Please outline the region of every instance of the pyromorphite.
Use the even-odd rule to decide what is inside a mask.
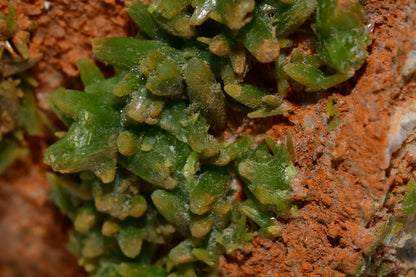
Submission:
[[[316,16],[316,26],[315,30],[318,38],[319,47],[318,48],[319,53],[328,65],[340,72],[345,73],[353,72],[361,66],[367,55],[366,47],[371,43],[371,38],[367,27],[362,23],[363,13],[363,7],[356,1],[330,0],[319,0]]]
[[[29,49],[30,34],[29,31],[31,24],[25,24],[26,27],[19,25],[17,21],[17,15],[15,7],[12,1],[9,1],[8,11],[7,16],[0,12],[0,174],[16,160],[24,157],[30,152],[26,146],[24,135],[37,136],[42,135],[42,126],[35,98],[30,88],[38,85],[36,80],[26,72],[34,66],[41,56],[30,56]],[[26,23],[34,23],[30,21]]]
[[[269,150],[269,148],[264,140],[253,152],[244,159],[238,163],[238,173],[247,180],[248,187],[257,199],[263,204],[270,204],[275,205],[279,212],[283,214],[288,214],[290,211],[291,198],[292,190],[290,186],[290,182],[295,175],[296,171],[287,153],[287,150],[282,147],[276,147]]]
[[[156,1],[150,5],[134,0],[128,4],[128,11],[142,32],[135,38],[101,38],[92,42],[95,59],[115,67],[116,76],[106,79],[92,60],[82,59],[78,63],[85,92],[61,89],[49,96],[51,107],[69,127],[68,132],[45,152],[45,161],[61,173],[80,173],[65,176],[50,175],[53,196],[61,209],[74,221],[75,231],[69,242],[72,251],[80,257],[79,263],[94,276],[128,277],[133,276],[184,276],[215,275],[220,255],[244,248],[255,235],[278,234],[283,226],[278,219],[292,217],[297,207],[293,205],[291,181],[297,173],[293,163],[293,145],[288,137],[287,147],[266,136],[263,140],[247,136],[238,136],[234,126],[252,126],[251,118],[271,117],[285,112],[284,99],[289,92],[312,91],[326,89],[350,78],[365,59],[369,33],[359,17],[360,5],[356,2],[329,0],[260,1],[248,0],[184,0]],[[292,48],[296,41],[308,33],[318,47],[309,49]],[[405,200],[404,208],[410,209]],[[218,138],[228,138],[221,142]]]
[[[52,96],[53,104],[62,112],[73,119],[75,121],[71,126],[65,136],[46,150],[44,159],[46,163],[50,164],[54,170],[64,172],[80,172],[86,170],[91,170],[106,183],[113,181],[114,179],[116,167],[117,147],[116,143],[118,135],[122,130],[120,113],[111,107],[100,104],[100,97],[82,92],[78,91],[64,90],[58,90]]]

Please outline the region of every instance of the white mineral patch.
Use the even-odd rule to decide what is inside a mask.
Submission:
[[[405,77],[410,77],[416,70],[416,49],[408,54],[408,57],[406,62],[402,70],[402,75]]]
[[[234,191],[237,191],[241,185],[238,179],[234,178],[232,181],[231,185],[231,189]]]
[[[48,1],[44,1],[44,6],[45,10],[49,10],[50,6],[50,2]]]
[[[392,154],[398,150],[402,147],[405,141],[411,134],[415,132],[416,126],[416,102],[412,100],[412,103],[403,111],[394,116],[392,121],[391,128],[389,134],[387,146],[385,154],[385,165],[386,169],[389,166]],[[407,60],[402,70],[402,75],[405,77],[410,77],[416,70],[416,49],[408,54]],[[412,151],[416,149],[414,146],[408,146],[408,150]]]
[[[386,165],[385,163],[386,168],[389,166],[392,154],[401,148],[406,139],[415,131],[416,127],[416,103],[413,103],[408,109],[394,117],[392,121],[391,128],[389,132],[388,141],[385,153],[385,159]]]

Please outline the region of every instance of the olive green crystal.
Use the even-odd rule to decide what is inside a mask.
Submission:
[[[106,79],[92,60],[81,59],[78,64],[85,91],[58,89],[49,98],[50,106],[69,127],[68,131],[45,152],[45,162],[64,175],[48,174],[52,194],[59,209],[73,220],[75,229],[69,243],[70,249],[80,257],[79,262],[93,276],[129,277],[134,276],[216,276],[219,257],[245,247],[256,236],[277,235],[284,225],[278,220],[298,215],[291,182],[296,175],[292,142],[289,135],[286,144],[280,144],[267,136],[258,139],[248,136],[220,136],[230,132],[234,117],[246,113],[244,121],[284,114],[286,98],[289,94],[327,89],[350,78],[366,59],[366,46],[370,43],[368,31],[362,21],[362,10],[357,1],[315,0],[271,1],[240,0],[236,1],[188,0],[154,1],[151,5],[135,0],[128,3],[127,11],[142,32],[137,38],[100,38],[93,41],[93,53],[96,60],[114,66],[116,76]],[[303,34],[307,45],[316,45],[308,51],[298,45],[299,36]],[[334,109],[329,107],[329,120],[335,117]],[[229,140],[220,141],[219,136]]]

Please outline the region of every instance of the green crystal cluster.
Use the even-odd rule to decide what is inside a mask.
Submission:
[[[392,276],[398,274],[397,270],[400,264],[409,262],[409,264],[413,263],[414,257],[415,238],[414,234],[415,230],[416,202],[416,184],[413,178],[407,182],[406,187],[399,187],[396,191],[387,193],[385,203],[389,203],[386,221],[378,227],[376,234],[376,240],[366,254],[362,263],[357,268],[355,272],[352,276]]]
[[[290,136],[285,146],[266,136],[259,144],[252,137],[244,136],[228,142],[220,142],[212,134],[226,128],[227,116],[234,115],[234,110],[246,111],[249,118],[260,118],[282,114],[281,103],[288,89],[314,91],[328,88],[350,78],[363,62],[367,54],[365,48],[370,42],[368,31],[363,24],[361,6],[354,1],[317,0],[169,0],[156,0],[151,6],[135,0],[128,4],[127,10],[141,31],[136,38],[104,38],[93,41],[93,53],[96,60],[114,66],[115,77],[106,78],[92,60],[82,59],[77,63],[85,91],[59,89],[49,96],[50,106],[70,129],[45,152],[44,161],[63,175],[48,174],[52,194],[59,208],[73,220],[75,230],[69,242],[70,249],[80,257],[79,262],[93,276],[127,277],[132,276],[216,276],[219,255],[243,248],[255,235],[277,234],[283,226],[277,219],[297,215],[297,209],[292,200],[293,191],[290,184],[296,173],[291,152]],[[295,43],[299,36],[304,36],[312,54],[308,54]],[[266,82],[256,81],[256,68],[267,69]],[[244,194],[243,199],[235,196],[240,187]]]
[[[86,92],[61,89],[50,95],[50,103],[62,120],[70,124],[68,132],[57,142],[49,147],[45,154],[45,161],[58,171],[72,173],[64,175],[48,174],[52,194],[58,207],[73,220],[75,231],[70,240],[70,249],[80,257],[79,263],[94,276],[199,276],[203,274],[215,274],[219,255],[243,248],[256,233],[264,235],[279,233],[281,226],[277,217],[287,217],[293,214],[295,207],[292,203],[290,182],[296,174],[289,151],[267,136],[257,147],[254,138],[243,136],[230,143],[221,143],[208,133],[209,126],[204,118],[183,100],[167,97],[158,97],[146,88],[146,79],[135,69],[123,71],[120,76],[105,79],[95,64],[87,59],[79,60],[79,68]],[[247,199],[242,201],[235,198],[236,188],[232,186],[238,179],[245,184],[244,188]],[[127,85],[129,93],[117,96]]]
[[[32,94],[31,87],[37,86],[37,81],[25,72],[36,64],[40,57],[30,57],[28,45],[30,37],[30,30],[20,30],[16,20],[16,11],[14,5],[10,2],[7,16],[0,12],[0,173],[2,172],[17,159],[25,157],[28,152],[24,140],[24,133],[33,136],[41,135],[42,131],[41,123],[34,95]]]

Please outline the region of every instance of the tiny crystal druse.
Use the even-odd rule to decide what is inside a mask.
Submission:
[[[41,57],[39,56],[30,56],[28,44],[30,39],[30,33],[34,28],[35,24],[31,24],[25,29],[20,29],[16,21],[16,11],[14,5],[10,1],[7,16],[0,12],[0,173],[2,172],[17,159],[25,157],[28,152],[24,139],[24,135],[36,136],[41,135],[42,131],[40,119],[34,95],[32,94],[31,87],[37,86],[37,81],[27,74],[26,71],[33,67]]]
[[[289,135],[285,146],[266,136],[260,143],[251,137],[241,136],[232,141],[220,142],[212,134],[226,128],[227,118],[246,112],[248,118],[262,118],[283,114],[282,103],[287,94],[326,89],[350,78],[364,61],[370,37],[361,20],[363,8],[355,1],[317,0],[226,0],[222,1],[202,0],[160,0],[148,5],[136,0],[128,4],[127,10],[141,31],[136,38],[115,38],[95,39],[92,52],[97,60],[114,67],[116,77],[106,78],[91,60],[81,59],[78,64],[85,92],[61,89],[49,95],[50,106],[69,128],[65,135],[46,150],[45,160],[54,170],[70,174],[62,175],[48,174],[52,193],[59,208],[73,220],[75,229],[69,243],[70,249],[80,257],[79,263],[94,276],[189,276],[216,275],[219,256],[242,248],[256,235],[277,234],[283,227],[278,218],[296,216],[297,209],[291,198],[293,192],[290,183],[296,174]],[[236,197],[235,182],[240,183],[243,196]],[[297,48],[298,44],[309,45],[307,49]],[[267,73],[260,76],[255,68]]]

